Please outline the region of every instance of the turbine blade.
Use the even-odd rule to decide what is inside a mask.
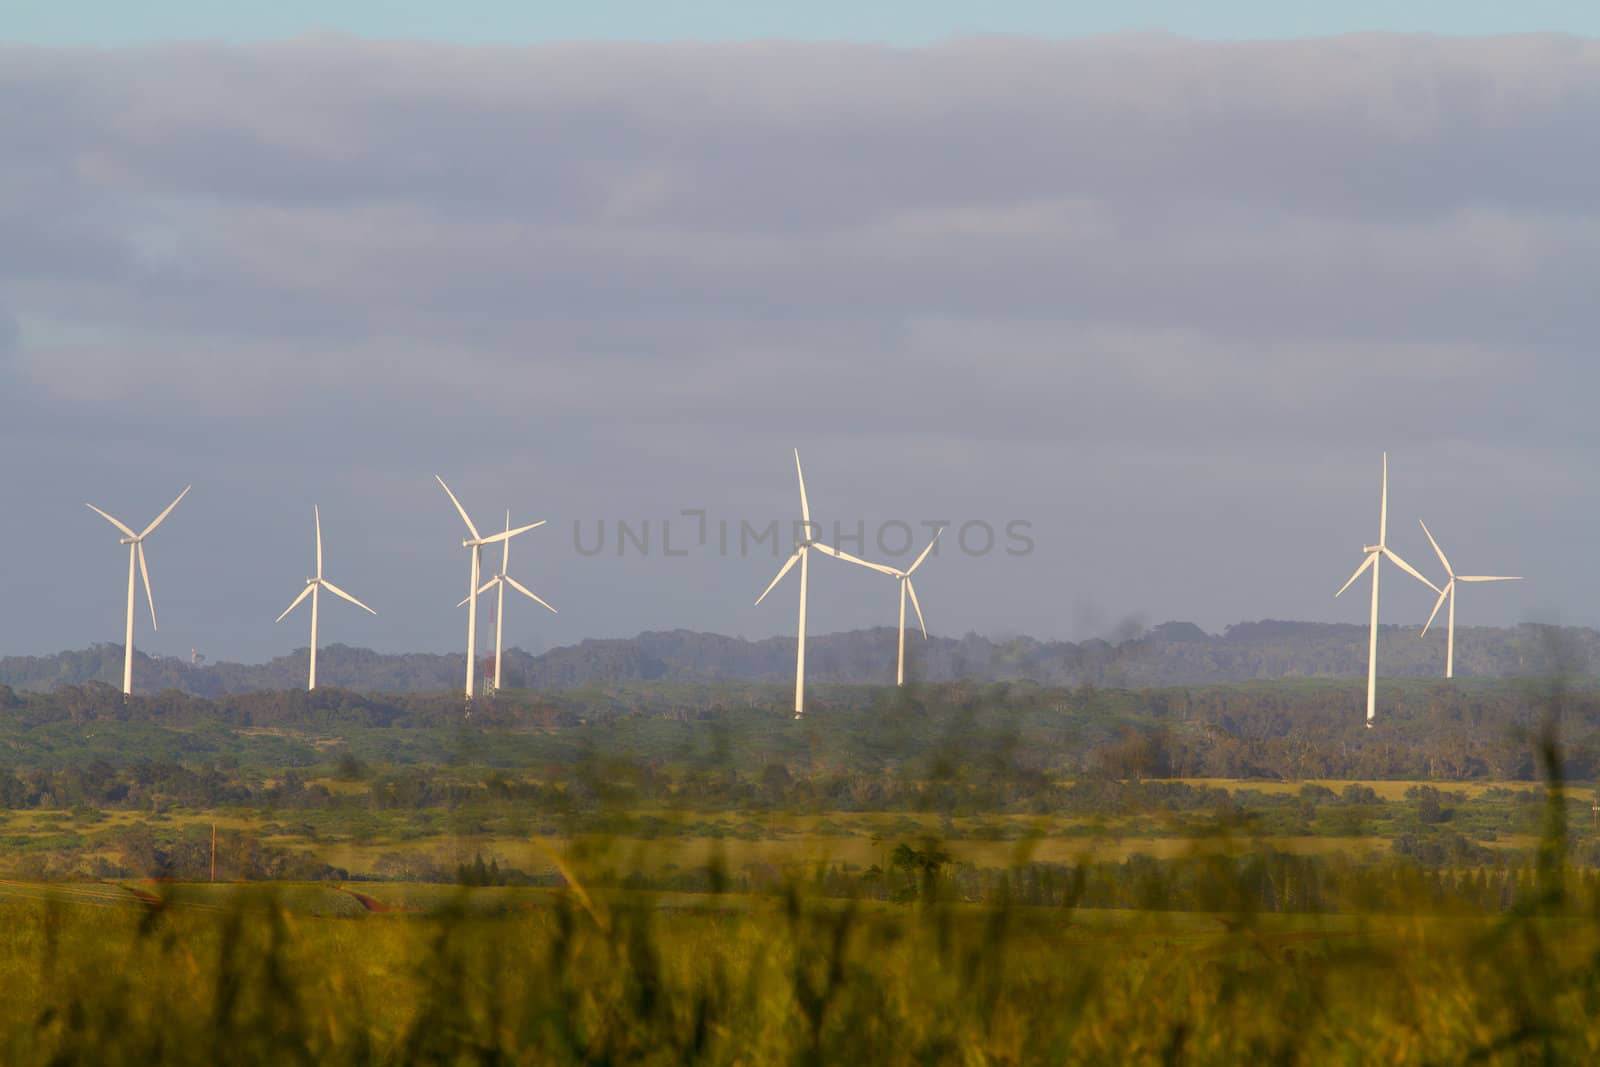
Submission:
[[[925,640],[927,636],[926,627],[915,590],[908,575],[905,579],[907,592],[909,593],[911,602],[917,616]]]
[[[505,525],[506,539],[502,542],[503,552],[501,574],[507,573],[509,569],[509,552],[510,526],[510,513],[507,509]]]
[[[133,530],[119,520],[102,510],[90,504],[85,505],[101,516],[125,534],[128,538],[137,540],[138,536]]]
[[[1453,570],[1450,563],[1435,539],[1423,521],[1419,517],[1419,523],[1445,569],[1448,576],[1454,578]]]
[[[377,614],[374,610],[347,592],[338,587],[332,583],[324,580],[320,584],[329,591],[351,603],[375,615]]]
[[[796,463],[802,511],[802,519],[807,528],[807,537],[809,537],[809,508],[801,466],[797,448],[794,451]]]
[[[449,497],[468,528],[473,539],[479,539],[480,535],[465,509],[449,488],[437,474],[436,479]]]
[[[1385,546],[1380,546],[1380,550],[1386,558],[1406,572],[1436,592],[1440,591],[1439,587],[1434,584],[1396,554]]]
[[[499,576],[493,576],[477,589],[477,594],[481,595],[495,586],[501,580]],[[465,599],[460,603],[465,604]]]
[[[1447,582],[1445,587],[1440,592],[1439,596],[1433,609],[1419,636],[1425,636],[1432,623],[1445,602],[1453,581]]]
[[[511,538],[546,524],[547,520],[541,521],[492,535],[481,540],[480,544],[489,544],[507,541]]]
[[[150,583],[142,540],[135,543],[136,552],[139,568],[146,593],[152,619],[152,627],[158,630]]]
[[[543,606],[553,613],[557,613],[556,609],[548,603],[528,589],[515,579],[507,575],[504,580],[514,589]]]
[[[1503,581],[1522,580],[1522,576],[1462,576],[1455,580],[1466,582],[1492,582]]]
[[[1383,455],[1381,502],[1380,507],[1380,534],[1378,542],[1380,546],[1386,544],[1387,498],[1387,455],[1386,450]]]
[[[801,557],[804,552],[803,548],[796,551],[783,565],[775,577],[766,589],[756,600],[754,604],[759,605],[762,601],[790,570]]]
[[[320,509],[314,504],[314,513],[316,537],[316,576],[320,579],[323,573],[323,558],[322,539],[320,525]]]
[[[1336,598],[1349,588],[1373,562],[1376,557],[1376,553],[1368,553],[1362,563],[1351,577],[1339,590],[1336,594]]]
[[[281,621],[303,601],[309,596],[315,585],[315,583],[308,582],[301,592],[284,611],[273,621]]]
[[[817,542],[814,547],[826,554],[847,562],[893,576],[899,577],[901,573],[893,568],[884,565],[873,563],[827,545]]]
[[[191,489],[192,485],[186,487],[138,536],[141,540],[152,532],[165,520]]]
[[[929,544],[906,571],[908,576],[916,570],[928,556],[931,552],[936,542],[944,527],[940,527],[930,541]]]

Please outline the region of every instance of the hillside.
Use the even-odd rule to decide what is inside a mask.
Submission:
[[[1168,622],[1128,641],[1042,642],[1024,636],[998,641],[972,633],[960,638],[907,639],[908,680],[1032,681],[1043,685],[1164,686],[1301,678],[1355,679],[1366,671],[1366,630],[1363,626],[1266,620],[1234,625],[1214,636],[1189,623]],[[546,690],[635,681],[728,682],[780,682],[793,676],[794,638],[745,639],[683,630],[645,632],[628,639],[592,639],[537,655],[509,649],[504,669],[506,685]],[[1458,628],[1456,651],[1457,675],[1495,678],[1543,674],[1558,665],[1570,673],[1588,673],[1600,650],[1600,631],[1524,625],[1512,628]],[[461,655],[424,653],[385,654],[335,643],[319,652],[319,677],[325,684],[371,692],[447,691],[460,685]],[[305,649],[261,664],[217,663],[194,666],[179,659],[153,659],[136,651],[138,687],[146,691],[170,688],[201,696],[298,687],[305,677]],[[893,680],[895,630],[881,628],[812,637],[807,650],[808,679],[818,682],[874,684]],[[33,692],[92,682],[121,683],[121,645],[103,644],[41,657],[0,657],[0,685]],[[1433,631],[1424,639],[1411,627],[1382,627],[1380,634],[1381,673],[1386,677],[1429,678],[1443,673],[1444,635]]]

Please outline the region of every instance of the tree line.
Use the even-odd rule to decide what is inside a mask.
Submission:
[[[996,639],[973,634],[907,642],[907,677],[926,683],[1024,681],[1053,686],[1147,687],[1300,678],[1360,678],[1366,671],[1367,639],[1365,626],[1263,620],[1237,624],[1214,636],[1189,623],[1170,622],[1146,629],[1130,622],[1108,639],[1046,642],[1023,636]],[[745,639],[685,630],[645,632],[627,639],[591,639],[536,655],[514,648],[506,652],[503,670],[507,686],[547,691],[636,682],[780,682],[793,676],[793,638]],[[1600,662],[1600,631],[1527,624],[1511,628],[1457,627],[1456,670],[1461,677],[1528,677],[1550,672],[1553,647],[1560,646],[1582,663]],[[369,692],[443,692],[453,688],[461,671],[460,656],[425,653],[389,654],[334,643],[319,650],[319,674],[328,683]],[[196,663],[135,652],[136,676],[151,690],[174,689],[210,698],[252,690],[290,689],[303,683],[307,652],[303,649],[262,664]],[[809,678],[821,683],[882,684],[892,681],[897,633],[888,627],[809,637],[807,652]],[[87,649],[42,656],[0,657],[0,684],[36,692],[95,682],[116,684],[121,677],[122,647],[99,643]],[[1445,638],[1441,630],[1422,637],[1413,626],[1380,626],[1381,669],[1387,677],[1425,679],[1442,674]]]

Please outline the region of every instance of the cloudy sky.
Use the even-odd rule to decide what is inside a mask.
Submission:
[[[753,607],[782,558],[740,532],[797,516],[792,447],[800,447],[815,519],[867,534],[846,549],[904,563],[937,521],[953,524],[917,582],[932,630],[1080,639],[1138,620],[1190,619],[1213,631],[1246,618],[1365,619],[1363,590],[1332,598],[1376,533],[1380,452],[1391,452],[1391,546],[1433,576],[1441,570],[1416,523],[1425,517],[1460,572],[1526,574],[1528,582],[1466,590],[1461,623],[1600,622],[1596,281],[1600,276],[1600,41],[1499,32],[1562,25],[1559,5],[1533,6],[1535,25],[1500,25],[1462,4],[1447,36],[1317,34],[1352,26],[1168,25],[1195,35],[1058,36],[1109,27],[1030,21],[969,27],[908,21],[902,36],[861,27],[707,25],[699,42],[645,23],[559,26],[542,42],[524,24],[493,45],[478,30],[324,18],[339,34],[163,20],[72,35],[41,4],[0,37],[0,238],[0,653],[39,653],[121,639],[127,553],[86,500],[141,528],[187,483],[195,489],[148,544],[161,631],[141,603],[139,648],[257,660],[304,645],[306,619],[272,622],[311,573],[311,505],[322,505],[329,577],[379,610],[326,609],[323,638],[391,650],[452,650],[463,638],[464,528],[432,476],[443,474],[481,525],[549,519],[514,545],[511,570],[561,611],[516,603],[507,642],[532,649],[671,626],[757,636],[794,631],[795,579]],[[892,581],[824,561],[813,569],[812,630],[894,623]],[[1421,621],[1433,595],[1388,570],[1385,620]]]

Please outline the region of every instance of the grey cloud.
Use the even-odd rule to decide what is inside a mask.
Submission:
[[[15,405],[19,384],[13,370],[20,344],[20,325],[4,306],[0,304],[0,413],[9,414],[9,410]]]
[[[414,197],[544,220],[605,205],[619,175],[675,167],[689,179],[665,203],[671,221],[783,228],[867,219],[875,209],[925,195],[952,201],[1035,199],[1067,186],[1126,199],[1172,196],[1171,167],[1182,167],[1183,186],[1196,195],[1282,204],[1443,210],[1485,193],[1540,203],[1588,204],[1581,168],[1533,166],[1528,149],[1576,162],[1595,158],[1589,126],[1597,103],[1595,43],[1563,38],[1508,38],[1474,41],[1357,37],[1325,42],[1209,46],[1126,40],[1052,44],[978,40],[911,52],[854,46],[593,46],[468,50],[327,39],[265,48],[144,50],[110,55],[11,53],[9,92],[30,93],[28,132],[64,118],[136,180],[213,195],[284,202],[339,202]]]
[[[605,46],[475,49],[320,38],[264,47],[187,46],[95,52],[0,49],[0,167],[0,277],[7,309],[29,327],[0,349],[33,414],[10,432],[63,456],[63,480],[95,480],[109,457],[149,478],[156,496],[175,478],[210,477],[216,514],[337,489],[372,515],[375,558],[409,574],[411,534],[396,524],[438,467],[487,500],[507,484],[569,517],[716,503],[763,516],[791,507],[786,448],[802,443],[839,515],[894,507],[1033,517],[1045,547],[1029,566],[951,578],[951,600],[975,605],[948,624],[1064,632],[1044,589],[1069,586],[1118,613],[1191,614],[1210,626],[1271,612],[1324,617],[1326,575],[1303,575],[1309,553],[1335,556],[1369,524],[1333,506],[1369,502],[1375,450],[1397,448],[1396,481],[1463,526],[1475,491],[1506,483],[1520,508],[1557,498],[1556,545],[1576,546],[1596,516],[1569,489],[1594,460],[1593,278],[1599,273],[1600,43],[1562,38],[1356,37],[1295,43],[1200,44],[1153,36],[1058,43],[985,37],[914,50],[829,45]],[[782,628],[773,615],[668,618],[674,571],[624,599],[598,570],[560,626]],[[1191,567],[1275,522],[1283,528],[1236,590]],[[453,641],[443,622],[374,639],[403,645]],[[1566,564],[1576,604],[1600,581],[1575,554]],[[766,579],[707,565],[694,579],[712,588]],[[1515,540],[1499,514],[1484,522],[1483,556]],[[273,641],[240,622],[227,639],[252,650]]]

